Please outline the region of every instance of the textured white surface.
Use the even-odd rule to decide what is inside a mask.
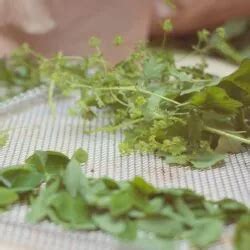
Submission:
[[[21,162],[36,149],[48,149],[61,151],[70,155],[79,147],[85,148],[89,153],[89,160],[84,170],[89,177],[109,176],[118,180],[129,179],[139,175],[158,187],[188,187],[212,199],[220,199],[226,197],[232,198],[250,205],[250,164],[249,151],[227,157],[225,163],[222,167],[204,171],[192,170],[187,167],[171,167],[161,160],[153,155],[146,155],[134,154],[122,157],[119,153],[118,144],[123,139],[120,131],[114,134],[108,133],[100,133],[89,135],[83,134],[83,128],[94,128],[99,127],[108,122],[100,110],[98,118],[90,123],[83,121],[78,117],[71,117],[66,113],[73,100],[58,99],[56,116],[52,115],[47,104],[44,89],[36,89],[0,105],[0,122],[4,129],[9,129],[10,135],[8,144],[0,150],[0,167]],[[0,250],[16,249],[37,250],[44,249],[53,250],[102,249],[127,249],[129,246],[122,246],[110,237],[100,233],[70,232],[46,222],[38,225],[32,225],[25,223],[26,206],[16,206],[13,210],[0,216]],[[229,237],[231,230],[214,249],[231,249]]]

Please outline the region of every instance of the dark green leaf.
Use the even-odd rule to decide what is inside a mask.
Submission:
[[[250,93],[250,83],[249,85],[250,79],[250,69],[249,71],[250,65],[250,59],[244,59],[241,64],[239,68],[235,72],[228,76],[224,78],[223,78],[221,82],[226,84],[227,83],[232,83],[236,86],[247,92],[249,95]]]
[[[63,154],[59,152],[51,151],[36,151],[35,153],[26,160],[26,164],[33,167],[33,168],[37,169],[37,171],[50,174],[60,174],[66,167],[69,161],[69,158]]]
[[[208,88],[202,92],[195,94],[191,99],[191,103],[194,105],[198,107],[198,106],[204,109],[213,110],[223,113],[236,113],[238,109],[238,108],[242,106],[242,103],[234,99],[230,98],[224,89],[217,87],[211,87],[209,88]]]
[[[221,153],[239,153],[243,148],[242,143],[237,141],[224,136],[221,136],[219,139],[218,144],[216,148],[216,152]]]
[[[250,232],[250,214],[247,214],[242,216],[236,226],[235,234],[234,239],[235,250],[249,250],[250,242],[250,236],[249,238]]]
[[[194,156],[192,160],[189,161],[191,162],[193,167],[197,169],[204,169],[212,167],[216,164],[224,160],[225,156],[224,154],[221,154],[213,152],[202,152]]]
[[[64,183],[67,191],[74,197],[75,197],[80,189],[80,183],[82,178],[84,178],[80,166],[80,162],[79,162],[74,158],[72,158],[68,164],[65,171],[64,176]]]
[[[131,182],[132,185],[143,194],[148,195],[149,195],[153,194],[156,190],[152,185],[148,183],[142,178],[138,176],[136,176]]]

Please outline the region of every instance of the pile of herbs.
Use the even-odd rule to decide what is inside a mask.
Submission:
[[[85,57],[69,57],[60,53],[49,59],[39,55],[26,46],[19,50],[12,58],[14,65],[19,65],[17,62],[28,66],[18,70],[27,73],[30,68],[29,79],[24,86],[33,86],[33,82],[47,84],[49,91],[49,103],[53,109],[54,104],[53,97],[56,89],[63,95],[70,95],[78,91],[81,95],[75,106],[70,109],[71,113],[80,115],[85,119],[92,119],[97,115],[96,108],[105,110],[113,119],[112,125],[91,132],[97,132],[101,130],[108,131],[123,130],[125,137],[120,146],[121,153],[125,154],[135,151],[155,153],[164,158],[169,163],[181,165],[189,165],[194,168],[203,169],[216,165],[224,159],[225,153],[242,151],[242,145],[250,145],[250,90],[249,86],[250,72],[250,59],[245,59],[234,73],[221,79],[213,75],[206,73],[206,64],[204,60],[196,66],[177,67],[173,56],[169,51],[151,49],[141,45],[126,59],[114,66],[110,65],[104,58],[101,52],[99,39],[92,37],[89,44],[94,48],[93,55]],[[202,48],[208,43],[210,35],[204,31],[199,33],[199,43],[194,49],[202,54]],[[118,35],[114,41],[115,45],[122,46],[122,38]],[[217,30],[216,37],[224,37],[222,30]],[[169,26],[167,21],[165,29]]]
[[[16,50],[10,57],[6,58],[0,58],[0,102],[6,99],[26,91],[37,86],[41,85],[40,78],[38,68],[37,60],[30,55],[27,45],[23,45],[23,46]]]
[[[101,230],[116,237],[125,242],[131,242],[146,249],[177,249],[179,239],[186,241],[192,246],[201,249],[205,249],[220,238],[225,225],[236,224],[234,242],[236,250],[247,250],[250,244],[249,237],[250,230],[249,226],[250,216],[249,209],[239,202],[229,199],[225,199],[218,201],[210,201],[188,189],[158,189],[146,182],[140,176],[128,181],[116,181],[105,177],[96,179],[86,177],[81,168],[81,164],[87,162],[87,153],[79,148],[70,159],[62,153],[50,151],[37,151],[27,159],[24,164],[5,168],[0,171],[0,211],[6,211],[12,204],[19,203],[26,204],[30,207],[27,216],[27,220],[32,223],[48,220],[65,228],[75,230]]]
[[[110,66],[103,57],[100,48],[100,41],[96,38],[91,38],[91,44],[96,50],[92,56],[82,58],[78,57],[71,58],[58,54],[50,59],[41,58],[39,65],[40,75],[48,80],[49,88],[49,100],[53,105],[53,93],[56,88],[66,95],[70,95],[76,91],[80,92],[80,97],[71,112],[82,115],[83,119],[93,119],[96,115],[96,109],[105,109],[113,118],[113,123],[109,126],[97,129],[94,133],[101,130],[108,131],[123,129],[125,137],[120,146],[120,151],[125,154],[133,151],[148,152],[154,153],[166,159],[167,162],[182,165],[190,165],[194,168],[203,169],[213,166],[224,159],[225,153],[242,151],[242,145],[250,145],[250,90],[249,86],[250,72],[250,59],[245,59],[234,73],[221,79],[213,75],[206,73],[204,62],[196,66],[188,67],[177,67],[171,53],[160,50],[152,50],[141,45],[125,60],[114,66]],[[202,34],[200,42],[206,35]],[[120,41],[117,36],[116,42]]]

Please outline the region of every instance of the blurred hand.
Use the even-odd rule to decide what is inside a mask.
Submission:
[[[172,0],[176,8],[172,8],[168,7],[164,0],[155,0],[155,14],[153,24],[153,29],[152,31],[154,35],[158,35],[162,33],[160,25],[164,19],[169,18],[173,21],[174,29],[173,34],[181,35],[193,32],[203,28],[212,28],[223,23],[229,19],[241,16],[245,16],[250,15],[250,1],[248,0],[184,0]]]
[[[43,0],[0,0],[0,56],[4,56],[9,54],[14,49],[18,46],[18,43],[14,37],[9,35],[7,31],[6,27],[10,26],[20,30],[25,33],[32,34],[42,34],[47,32],[51,30],[55,27],[55,21],[51,18],[50,13]]]
[[[54,28],[55,23],[51,16],[49,11],[43,0],[0,0],[0,7],[2,10],[2,16],[0,17],[2,25],[11,25],[19,28],[25,32],[32,34],[40,34],[45,33]]]
[[[18,44],[25,42],[29,43],[34,49],[44,54],[49,56],[59,51],[61,51],[68,55],[85,55],[91,52],[88,41],[91,36],[96,36],[101,38],[102,42],[101,48],[106,57],[114,63],[125,57],[133,50],[134,45],[140,41],[145,41],[148,36],[152,13],[152,0],[128,0],[124,1],[120,0],[0,0],[0,11],[3,4],[6,9],[5,14],[5,18],[0,16],[0,25],[5,25],[1,35],[12,39]],[[113,45],[113,40],[116,35],[120,35],[124,37],[124,44],[118,48]],[[8,28],[6,24],[11,24]]]

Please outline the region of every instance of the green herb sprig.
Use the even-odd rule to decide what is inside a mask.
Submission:
[[[81,164],[87,161],[88,155],[84,150],[78,149],[73,155],[71,159],[59,152],[49,151],[37,151],[27,159],[24,164],[5,168],[0,171],[0,210],[5,212],[13,203],[24,203],[30,206],[27,216],[27,220],[32,223],[48,220],[67,229],[78,230],[101,230],[125,242],[140,246],[144,249],[178,249],[178,240],[185,240],[192,246],[201,249],[205,249],[218,240],[223,230],[223,226],[237,223],[235,237],[235,249],[240,250],[247,250],[249,246],[249,236],[250,231],[249,224],[250,215],[249,210],[245,205],[230,199],[225,199],[218,201],[207,200],[202,196],[190,190],[177,188],[165,189],[158,189],[146,182],[140,177],[136,177],[132,180],[118,182],[107,177],[99,178],[88,178],[81,170]]]
[[[40,85],[41,81],[39,73],[38,62],[37,58],[33,56],[34,52],[30,49],[28,45],[25,44],[19,48],[8,58],[0,58],[0,102],[6,99],[14,96],[18,94]]]

